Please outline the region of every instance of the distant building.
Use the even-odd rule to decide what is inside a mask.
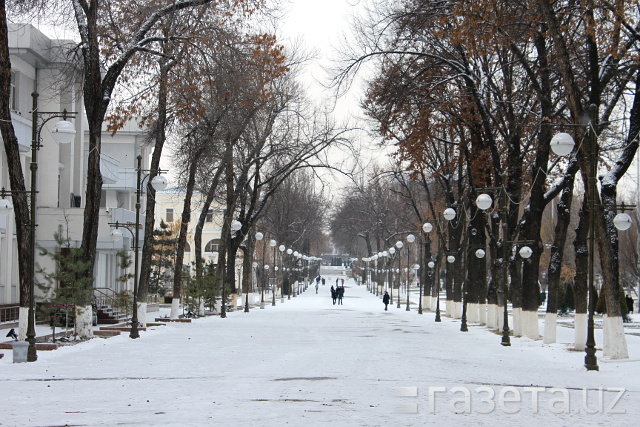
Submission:
[[[224,211],[222,207],[218,205],[213,205],[208,211],[203,229],[202,238],[202,243],[203,259],[207,262],[211,262],[216,265],[218,261],[218,252],[221,242],[221,232],[223,221],[223,215]],[[156,193],[156,228],[158,228],[161,220],[170,225],[178,226],[180,222],[184,205],[185,191],[180,189],[173,188],[165,190]],[[195,192],[192,198],[190,223],[187,228],[188,232],[187,237],[187,244],[185,248],[184,264],[190,266],[195,264],[194,239],[194,232],[202,210],[201,206],[203,202],[200,192]]]

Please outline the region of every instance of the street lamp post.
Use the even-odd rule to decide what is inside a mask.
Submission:
[[[430,274],[433,275],[436,281],[436,311],[435,322],[441,322],[440,311],[439,297],[440,291],[440,286],[438,274],[438,270],[434,271],[435,264],[433,261],[429,261],[427,265],[428,266],[430,270]]]
[[[398,293],[397,304],[397,308],[401,308],[400,297],[400,293],[401,273],[401,262],[400,251],[403,247],[404,246],[403,242],[399,240],[395,244],[396,247],[398,251],[398,268],[399,280]]]
[[[295,286],[293,286],[293,297],[295,298],[297,297],[298,289],[297,290],[298,284],[298,280],[300,276],[300,271],[298,266],[299,256],[300,255],[298,251],[294,251],[293,253],[295,269],[296,272],[295,277]]]
[[[588,263],[588,318],[584,365],[587,370],[599,370],[596,354],[594,330],[594,315],[596,302],[594,277],[595,263],[594,259],[596,231],[595,218],[595,214],[597,187],[597,167],[598,159],[596,134],[592,128],[588,131],[593,134],[588,138],[589,144],[586,148],[590,151],[588,154],[590,164],[589,166],[590,172],[587,185],[587,195],[589,202],[589,222]],[[573,151],[575,143],[571,135],[564,133],[559,133],[554,136],[550,142],[551,149],[556,155],[565,156]],[[631,223],[630,217],[624,213],[625,206],[622,206],[623,212],[619,214],[613,219],[613,223],[617,230],[624,230],[628,229]]]
[[[468,288],[466,284],[464,284],[464,289],[462,297],[462,308],[461,325],[460,330],[464,332],[468,331],[467,324],[467,308],[468,292]],[[456,217],[457,213],[454,208],[447,208],[443,213],[444,218],[447,220],[447,229],[448,229],[450,222]],[[447,255],[447,262],[451,263],[455,262],[455,256],[451,255]]]
[[[136,177],[137,175],[136,183],[135,224],[120,224],[118,221],[108,224],[115,227],[111,235],[118,236],[117,230],[121,227],[126,229],[131,233],[134,240],[132,247],[134,251],[134,273],[133,296],[133,307],[131,323],[130,338],[134,339],[139,338],[138,305],[137,295],[138,291],[139,273],[139,231],[141,227],[140,222],[140,214],[142,187],[144,180],[154,175],[151,179],[151,184],[155,190],[164,190],[167,186],[167,179],[158,174],[163,171],[157,170],[142,170],[142,156],[138,154],[137,158]],[[143,177],[143,172],[150,172]],[[131,228],[135,229],[132,232]]]
[[[281,279],[281,284],[280,288],[281,292],[281,303],[284,303],[284,290],[283,286],[284,282],[284,252],[287,248],[285,246],[281,244],[278,248],[280,252],[280,261],[281,261],[280,265]]]
[[[406,300],[406,311],[410,311],[410,297],[409,299],[411,269],[410,254],[410,247],[413,242],[415,242],[415,237],[412,233],[406,236],[407,243],[408,241],[407,248],[407,269],[406,292],[407,293]]]
[[[502,243],[500,248],[502,252],[501,262],[502,278],[498,292],[502,294],[503,306],[503,328],[502,332],[501,345],[506,346],[511,346],[510,342],[507,303],[508,299],[507,278],[507,242],[506,238],[507,236],[507,193],[505,188],[498,187],[496,188],[481,188],[482,191],[490,191],[499,192],[501,198],[500,209],[502,211],[501,220]],[[491,207],[493,202],[492,198],[487,194],[480,194],[476,199],[476,204],[480,210],[485,211]],[[479,253],[476,250],[476,255]]]
[[[372,279],[372,287],[371,293],[377,296],[378,294],[378,270],[377,261],[380,255],[376,254],[375,253],[373,257],[374,265]]]
[[[30,169],[31,173],[30,202],[30,219],[28,224],[30,232],[29,275],[28,281],[29,285],[28,297],[29,303],[27,318],[27,328],[26,337],[29,344],[27,352],[27,362],[33,362],[37,360],[35,322],[35,259],[36,237],[36,205],[37,183],[37,154],[40,147],[41,132],[47,122],[55,118],[62,118],[56,124],[53,133],[54,140],[59,144],[66,144],[72,141],[76,132],[72,123],[65,119],[74,118],[76,113],[68,113],[65,109],[61,112],[44,112],[38,111],[38,92],[32,92],[32,123],[31,156]],[[3,188],[2,197],[20,193],[24,195],[25,191],[10,190],[6,192]],[[38,117],[47,117],[38,125]],[[6,208],[10,208],[9,202],[4,202]]]
[[[262,280],[261,292],[261,296],[260,309],[264,309],[265,307],[264,294],[264,280]],[[265,235],[261,232],[256,232],[255,237],[256,241],[262,241]],[[264,246],[262,249],[262,264],[264,267],[264,261],[265,255]],[[261,273],[261,279],[262,277],[262,273]]]
[[[366,283],[366,289],[369,290],[369,286],[368,269],[369,257],[361,259],[365,262],[365,272],[364,276]]]
[[[276,251],[277,241],[273,239],[272,238],[269,242],[269,246],[273,248],[273,262],[274,270],[273,274],[274,276],[274,280],[272,290],[272,306],[276,306],[275,295],[277,287],[276,280],[277,280],[276,276],[277,272],[276,259]]]
[[[432,224],[428,222],[425,222],[422,227],[422,231],[426,234],[426,244],[423,246],[429,251],[424,257],[430,256],[431,251],[430,246],[430,241],[429,234],[433,228]],[[423,283],[420,290],[419,306],[418,313],[422,315],[422,301],[426,292],[426,287],[427,283]],[[431,296],[430,296],[428,301],[431,301]],[[431,295],[431,289],[429,294]],[[430,307],[427,308],[430,310]],[[430,283],[430,279],[428,282]]]
[[[293,252],[294,251],[290,248],[289,247],[286,251],[286,252],[289,256],[289,263],[290,261],[288,272],[288,276],[289,276],[292,270],[292,264],[294,263],[291,263],[292,259],[291,259]],[[289,279],[289,284],[288,295],[287,299],[290,300],[292,295],[293,284],[291,279]]]
[[[390,305],[393,304],[393,287],[394,277],[393,272],[394,274],[393,267],[393,255],[394,255],[396,251],[395,247],[391,246],[388,250],[389,255],[388,270],[391,274],[389,279],[390,295]]]

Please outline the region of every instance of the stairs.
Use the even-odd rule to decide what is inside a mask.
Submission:
[[[124,313],[118,311],[107,305],[102,305],[97,307],[97,322],[100,326],[100,324],[113,325],[122,323],[128,320],[128,316]]]

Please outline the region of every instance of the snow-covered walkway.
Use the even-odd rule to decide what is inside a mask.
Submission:
[[[10,354],[0,361],[0,425],[168,425],[273,426],[446,425],[538,425],[546,422],[555,425],[636,425],[640,415],[640,337],[628,337],[632,362],[600,362],[600,372],[586,372],[582,366],[584,353],[566,350],[573,331],[559,327],[557,345],[543,345],[541,341],[513,338],[511,347],[501,347],[500,338],[483,327],[470,327],[468,333],[459,332],[459,322],[445,317],[441,323],[433,322],[433,312],[420,315],[390,306],[388,313],[379,299],[348,280],[343,306],[332,305],[329,290],[336,278],[329,277],[317,296],[312,286],[306,293],[274,307],[229,313],[227,320],[212,316],[189,324],[171,324],[142,333],[139,340],[131,340],[125,335],[108,339],[100,339],[50,352],[39,352],[37,363],[12,364]],[[586,394],[589,408],[598,413],[588,414],[582,401]],[[617,388],[625,389],[619,402],[609,408],[618,396]],[[550,408],[553,398],[559,401]]]

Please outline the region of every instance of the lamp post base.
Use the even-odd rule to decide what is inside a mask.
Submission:
[[[599,367],[597,363],[597,359],[595,355],[596,350],[592,347],[587,346],[584,366],[587,370],[592,371],[599,371]]]

